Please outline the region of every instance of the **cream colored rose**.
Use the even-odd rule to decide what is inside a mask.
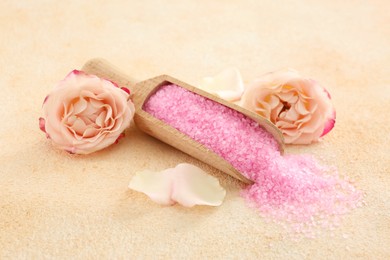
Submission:
[[[295,144],[308,144],[317,140],[322,136],[328,133],[333,127],[335,123],[335,112],[329,93],[315,81],[301,76],[294,70],[288,69],[266,74],[247,87],[240,102],[240,105],[268,119],[272,122],[282,131],[286,143]]]
[[[129,125],[131,120],[134,115],[135,109],[133,104],[129,97],[129,91],[125,88],[120,88],[111,82],[93,75],[88,75],[81,71],[73,70],[65,79],[61,81],[45,99],[43,106],[43,116],[40,120],[40,127],[52,141],[55,146],[71,153],[82,154],[88,154],[102,149],[114,143],[122,136],[124,131]]]

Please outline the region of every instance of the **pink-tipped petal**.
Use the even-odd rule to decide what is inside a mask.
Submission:
[[[68,152],[70,154],[74,154],[76,153],[72,150],[66,150],[66,152]]]
[[[71,74],[80,75],[81,74],[85,74],[83,71],[75,69],[76,70],[71,71]]]
[[[326,88],[323,88],[324,91],[329,99],[331,99],[331,95],[330,94]]]
[[[172,185],[172,179],[171,175],[167,171],[167,170],[159,172],[153,172],[149,170],[143,170],[145,171],[138,172],[134,175],[130,182],[128,187],[133,190],[144,193],[146,195],[153,201],[159,204],[164,205],[173,205],[175,202],[171,199]]]
[[[330,132],[333,128],[335,124],[336,115],[336,111],[334,110],[332,117],[326,122],[323,133],[322,132],[321,137],[325,135]]]
[[[71,82],[69,81],[71,78],[75,78],[78,82],[80,79],[93,78],[99,78],[96,75],[88,74],[85,72],[81,70],[73,69],[75,70],[73,70],[67,74],[67,75],[62,81],[62,82],[66,81]]]
[[[121,133],[118,137],[115,142],[115,144],[118,144],[121,139],[125,137],[125,133]]]
[[[49,95],[47,95],[44,100],[42,106],[46,103],[49,97]]]
[[[40,130],[44,132],[45,133],[46,133],[45,126],[45,119],[41,117],[39,119],[39,126]]]
[[[66,79],[72,76],[76,75],[76,76],[81,74],[85,74],[84,72],[76,69],[72,70],[70,73],[69,72],[65,78]]]
[[[115,82],[108,79],[103,79],[107,81],[108,81],[115,86],[115,87],[120,88],[119,85]]]
[[[130,90],[128,88],[124,87],[121,88],[121,89],[126,92],[126,93],[130,95]]]

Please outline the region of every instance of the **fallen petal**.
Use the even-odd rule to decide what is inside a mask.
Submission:
[[[136,191],[141,192],[147,195],[152,200],[157,203],[164,205],[171,205],[175,203],[171,199],[172,181],[170,173],[166,170],[161,172],[153,172],[149,170],[144,170],[146,171],[137,172],[130,182],[128,187]]]
[[[233,68],[228,68],[230,69],[226,69],[213,77],[207,77],[203,78],[203,79],[199,85],[199,88],[203,90],[216,95],[226,100],[231,101],[235,101],[239,100],[244,90],[244,85],[240,73],[237,69]]]
[[[187,207],[191,207],[195,205],[202,205],[217,206],[221,205],[226,194],[226,192],[220,185],[217,179],[209,175],[199,168],[190,164],[183,163],[178,165],[174,168],[170,168],[159,172],[152,172],[148,170],[136,173],[129,184],[129,188],[143,193],[150,197],[154,201],[160,204],[167,205],[172,205],[175,201]]]
[[[218,179],[211,176],[206,173],[201,169],[195,166],[190,164],[183,163],[176,166],[173,174],[175,174],[173,187],[172,192],[172,199],[176,201],[184,206],[189,207],[196,205],[200,205],[217,206],[221,205],[226,194],[226,192],[220,185]]]

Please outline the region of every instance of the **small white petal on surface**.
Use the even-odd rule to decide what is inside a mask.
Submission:
[[[172,191],[172,199],[176,201],[184,206],[189,207],[196,205],[202,205],[217,206],[221,205],[226,194],[226,192],[220,185],[218,179],[215,178],[209,175],[199,168],[193,165],[184,163],[176,166],[173,174],[175,175],[174,181],[174,185]]]
[[[191,207],[197,205],[217,206],[221,205],[226,194],[226,191],[220,185],[217,179],[209,175],[199,168],[190,164],[183,163],[178,165],[174,168],[170,168],[159,172],[152,172],[148,170],[136,173],[130,182],[129,188],[143,193],[150,197],[154,201],[160,204],[167,205],[171,205],[175,202],[187,207]]]
[[[207,77],[203,78],[203,79],[199,85],[199,88],[205,91],[218,96],[223,99],[230,101],[235,101],[239,100],[244,90],[244,86],[240,72],[234,68],[228,68],[213,77]]]
[[[153,172],[149,170],[143,170],[145,171],[137,172],[131,180],[128,187],[136,191],[141,192],[145,194],[153,200],[154,202],[165,205],[171,205],[174,203],[171,199],[172,183],[171,174],[165,170],[161,172]]]

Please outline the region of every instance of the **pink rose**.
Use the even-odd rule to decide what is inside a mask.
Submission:
[[[87,74],[81,71],[74,70],[66,76],[66,78],[60,82],[44,100],[43,109],[44,116],[38,120],[40,127],[52,141],[54,145],[71,153],[84,154],[88,154],[102,149],[114,143],[122,137],[124,131],[129,125],[135,111],[135,107],[130,98],[128,89],[124,88],[120,88],[114,83],[96,76]]]
[[[278,127],[282,131],[286,143],[295,144],[308,144],[317,140],[326,134],[334,127],[335,121],[335,110],[331,102],[330,94],[314,80],[302,77],[294,70],[288,69],[266,74],[250,85],[245,91],[242,97],[240,105],[247,109],[251,110],[268,119]]]

